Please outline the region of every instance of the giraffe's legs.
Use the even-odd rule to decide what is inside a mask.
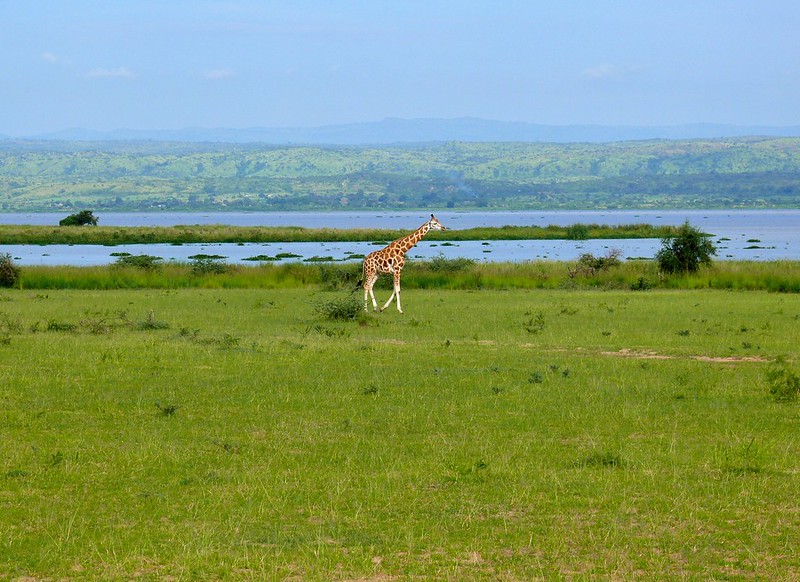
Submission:
[[[373,307],[373,311],[377,311],[377,302],[373,292],[373,287],[379,275],[375,274],[365,279],[364,292],[364,308],[367,313],[368,311],[368,299],[371,298],[372,303]]]
[[[401,306],[400,299],[400,271],[394,271],[394,282],[393,291],[391,295],[388,300],[381,309],[381,311],[385,310],[391,303],[396,296],[397,308],[400,313],[403,313]]]

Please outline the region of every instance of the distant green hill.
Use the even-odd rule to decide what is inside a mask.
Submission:
[[[725,208],[797,207],[800,203],[800,138],[751,138],[632,141],[607,143],[481,143],[459,142],[388,147],[243,145],[176,142],[114,142],[0,141],[0,212],[69,211],[87,208],[97,211],[176,210],[364,210],[434,208],[470,209]]]

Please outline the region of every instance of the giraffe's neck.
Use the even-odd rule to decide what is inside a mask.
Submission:
[[[430,229],[428,222],[412,233],[395,241],[393,245],[397,249],[404,254],[418,243]]]

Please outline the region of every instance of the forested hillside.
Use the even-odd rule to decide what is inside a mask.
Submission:
[[[473,209],[720,208],[795,207],[800,203],[800,138],[736,138],[713,140],[665,140],[575,144],[458,142],[389,147],[316,146],[284,146],[162,142],[116,142],[0,141],[0,212],[61,211],[85,208],[102,211],[161,210],[291,210],[440,208]]]

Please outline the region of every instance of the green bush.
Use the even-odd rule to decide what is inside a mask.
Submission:
[[[675,273],[686,272],[693,273],[699,270],[700,265],[711,265],[711,256],[716,254],[716,248],[704,233],[693,227],[686,221],[678,230],[676,236],[662,238],[662,248],[656,253],[656,259],[662,272],[669,273]]]
[[[353,288],[360,277],[362,269],[362,263],[356,263],[345,265],[336,265],[323,263],[318,265],[319,279],[324,289],[333,291],[345,289],[349,290]]]
[[[621,251],[616,249],[612,249],[603,257],[596,257],[590,253],[584,253],[579,257],[576,268],[567,269],[571,278],[578,274],[582,274],[588,276],[592,276],[599,272],[608,270],[613,267],[619,266]]]
[[[570,240],[587,240],[589,237],[589,226],[582,224],[574,224],[566,227],[566,238]]]
[[[360,317],[363,312],[363,304],[357,299],[355,295],[351,294],[347,296],[333,299],[319,303],[315,307],[315,311],[326,319],[343,321],[356,319]]]
[[[800,398],[800,376],[793,370],[789,368],[782,360],[778,360],[767,372],[767,378],[769,385],[771,396],[778,402],[797,402]]]
[[[462,257],[450,259],[440,253],[440,254],[426,262],[425,264],[430,271],[435,272],[454,272],[466,270],[475,264],[475,260]]]
[[[58,222],[60,226],[82,226],[87,225],[96,226],[99,219],[93,215],[92,210],[83,210],[78,213],[70,215]]]
[[[10,288],[18,285],[20,273],[20,268],[16,265],[14,263],[11,256],[5,252],[0,255],[0,287]]]
[[[133,267],[148,271],[154,271],[162,266],[157,262],[162,260],[161,257],[157,257],[149,255],[132,255],[126,254],[118,257],[114,264],[115,267]]]
[[[212,274],[225,274],[229,269],[228,264],[216,258],[210,257],[198,257],[191,260],[191,272],[193,276],[200,276]]]

